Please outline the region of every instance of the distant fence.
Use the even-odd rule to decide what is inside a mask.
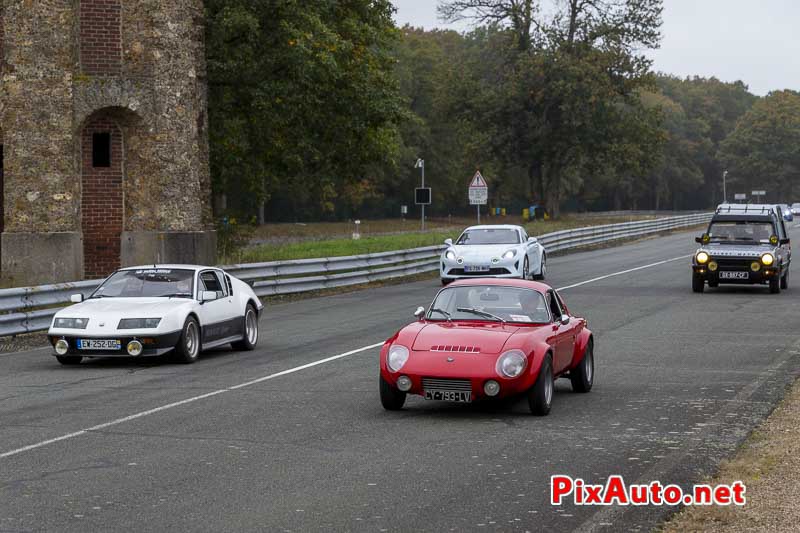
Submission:
[[[283,261],[223,266],[226,272],[252,285],[258,297],[298,293],[360,284],[434,271],[439,268],[440,255],[446,246],[439,245],[412,249],[351,256]],[[53,315],[62,307],[70,302],[70,295],[78,293],[89,296],[102,280],[86,281],[0,290],[0,336],[14,335],[45,330],[49,328]],[[565,230],[542,235],[537,238],[549,253],[644,236],[707,223],[712,215],[708,213],[696,214]]]

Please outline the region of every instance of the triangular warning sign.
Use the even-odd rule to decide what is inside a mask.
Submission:
[[[486,188],[487,184],[485,180],[479,171],[477,171],[474,176],[469,186],[471,188]]]

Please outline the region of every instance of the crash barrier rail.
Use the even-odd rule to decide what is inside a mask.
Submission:
[[[293,260],[222,266],[230,274],[250,284],[259,297],[290,294],[362,284],[434,271],[439,268],[440,255],[446,246],[439,245],[412,249],[341,257]],[[77,282],[0,290],[0,336],[14,335],[45,330],[49,327],[53,316],[59,309],[70,302],[70,295],[80,293],[86,297],[93,292],[102,280],[90,280]],[[623,239],[639,237],[702,224],[710,220],[712,214],[704,213],[640,221],[594,226],[561,231],[540,235],[537,240],[551,253]]]

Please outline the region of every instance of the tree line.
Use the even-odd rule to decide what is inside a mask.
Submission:
[[[654,71],[646,52],[660,44],[662,0],[549,0],[451,0],[439,2],[440,16],[448,21],[469,20],[470,32],[396,27],[390,0],[206,0],[211,166],[217,212],[272,221],[313,220],[399,216],[401,204],[413,207],[413,189],[420,184],[416,158],[425,159],[426,185],[433,187],[432,216],[471,213],[465,190],[470,177],[479,169],[490,183],[490,204],[516,212],[532,204],[543,205],[553,217],[562,211],[625,209],[703,209],[722,201],[722,172],[728,171],[728,195],[756,188],[769,189],[772,201],[794,201],[800,170],[800,93],[783,89],[758,98],[740,81],[729,83],[710,77],[681,78]]]

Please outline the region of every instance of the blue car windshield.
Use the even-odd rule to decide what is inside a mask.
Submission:
[[[193,297],[193,289],[194,271],[183,269],[168,269],[155,268],[151,269],[122,270],[115,273],[104,282],[93,294],[90,298],[125,297],[184,297],[189,298]]]
[[[520,244],[519,235],[517,231],[512,229],[472,229],[464,232],[455,244],[460,245],[479,245]]]

